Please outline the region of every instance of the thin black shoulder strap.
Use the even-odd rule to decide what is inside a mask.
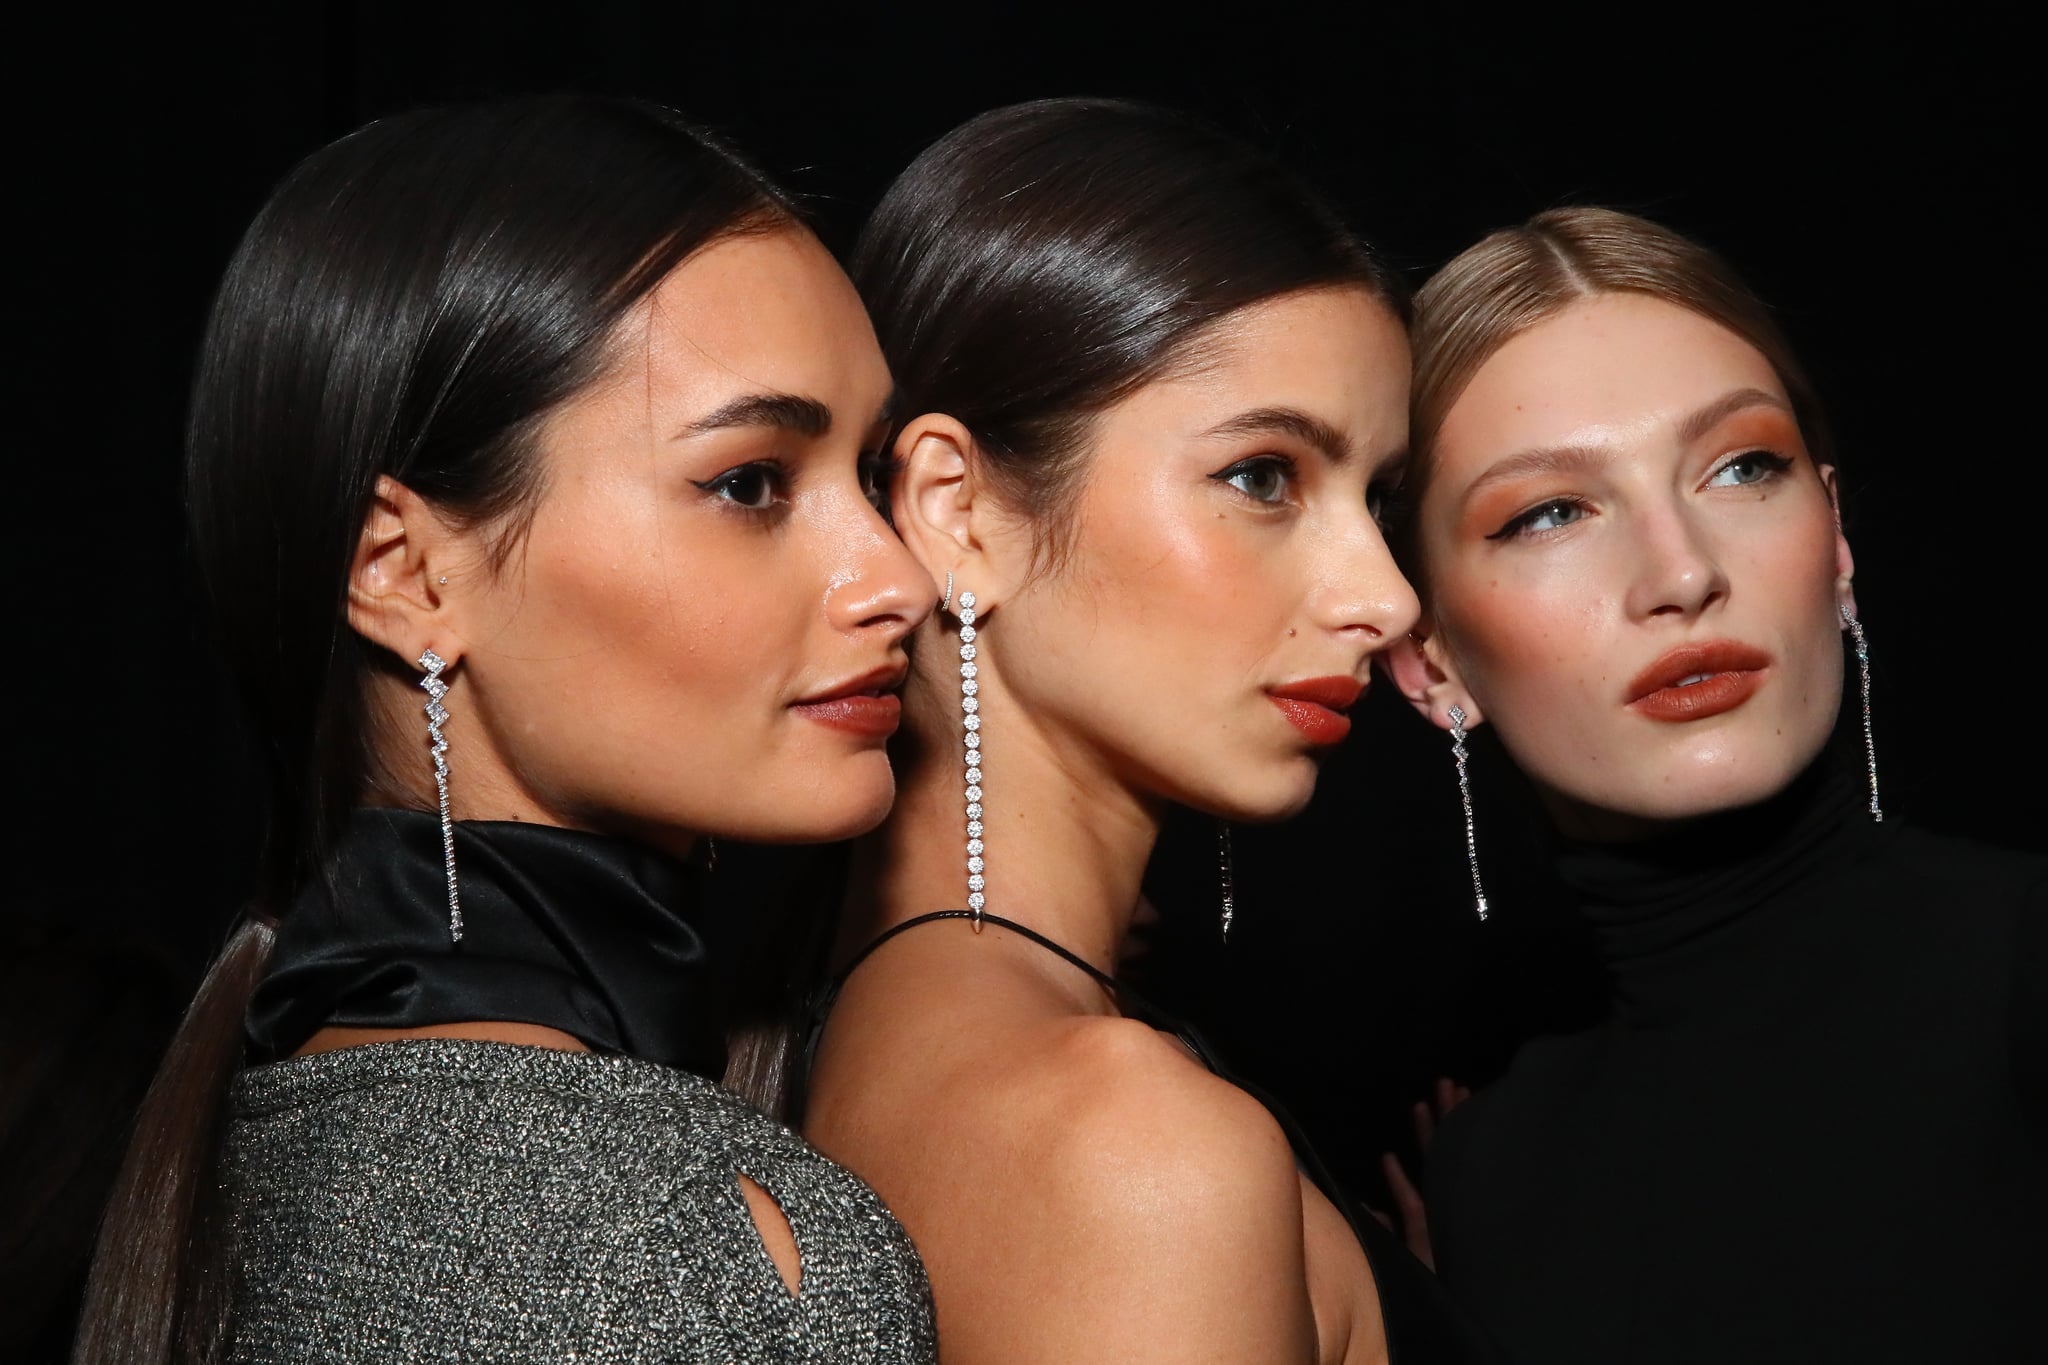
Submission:
[[[1172,1034],[1190,1048],[1209,1070],[1230,1079],[1213,1050],[1192,1027],[1151,1003],[1131,987],[1109,975],[1054,940],[1021,923],[983,911],[979,920],[1007,929],[1049,951],[1084,973],[1115,998],[1125,1015]],[[812,1002],[803,1051],[802,1079],[807,1081],[827,1017],[846,981],[875,951],[900,934],[924,924],[949,919],[975,919],[974,910],[950,909],[927,913],[896,924],[868,943],[826,986]]]

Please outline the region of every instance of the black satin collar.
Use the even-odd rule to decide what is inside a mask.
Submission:
[[[1863,859],[1883,829],[1869,819],[1860,771],[1848,761],[1840,743],[1832,740],[1814,763],[1781,793],[1757,805],[1704,817],[1647,840],[1622,844],[1560,843],[1557,866],[1560,877],[1572,891],[1624,999],[1645,1005],[1684,992],[1689,970],[1710,960],[1712,948],[1730,942],[1766,908],[1770,914],[1793,913],[1827,898],[1809,894],[1818,883]]]
[[[461,943],[451,943],[438,816],[405,810],[366,809],[355,812],[336,852],[331,878],[304,889],[281,918],[266,974],[252,998],[245,1027],[257,1060],[288,1056],[322,1026],[401,1028],[480,1020],[529,1023],[559,1029],[594,1048],[717,1075],[724,1048],[710,1017],[704,940],[686,918],[692,897],[685,867],[626,841],[549,826],[507,822],[458,822],[452,827],[465,931]]]

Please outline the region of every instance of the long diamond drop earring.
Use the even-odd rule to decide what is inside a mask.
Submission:
[[[1221,938],[1226,945],[1234,918],[1234,873],[1229,825],[1226,821],[1219,821],[1217,826],[1219,846],[1219,874],[1221,913]]]
[[[1870,656],[1864,629],[1847,606],[1839,608],[1842,621],[1851,636],[1859,667],[1862,711],[1862,720],[1869,794],[1868,810],[1874,822],[1881,823],[1883,819],[1880,801],[1872,722]]]
[[[447,753],[448,744],[441,727],[450,716],[441,702],[450,685],[439,677],[447,664],[429,647],[419,656],[418,665],[425,673],[419,684],[431,698],[424,709],[428,725],[438,798],[449,907],[451,941],[458,944],[463,936],[463,923],[458,892],[449,798]]]
[[[975,595],[965,589],[959,593],[961,700],[964,726],[967,834],[968,908],[973,912],[972,927],[977,934],[982,931],[985,902],[985,875],[982,773],[981,726],[978,698]],[[948,574],[948,593],[952,585]]]
[[[1454,705],[1448,710],[1451,723],[1452,752],[1457,771],[1458,783],[1463,811],[1468,864],[1474,889],[1478,919],[1485,921],[1488,915],[1488,902],[1483,889],[1476,853],[1475,823],[1469,781],[1465,723],[1466,714],[1460,706]]]

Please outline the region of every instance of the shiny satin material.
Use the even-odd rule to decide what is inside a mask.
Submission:
[[[465,919],[464,939],[452,944],[438,818],[430,813],[388,809],[356,811],[338,847],[330,878],[305,888],[282,917],[266,975],[254,994],[245,1025],[255,1061],[289,1056],[323,1026],[404,1028],[469,1021],[519,1022],[558,1029],[597,1049],[716,1076],[723,1068],[723,1049],[708,996],[704,940],[688,920],[689,872],[683,866],[626,841],[544,825],[507,822],[456,822],[455,854]]]

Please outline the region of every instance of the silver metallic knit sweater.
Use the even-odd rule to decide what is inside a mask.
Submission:
[[[224,1175],[234,1217],[238,1271],[232,1360],[310,1365],[379,1362],[788,1362],[795,1365],[936,1361],[934,1322],[926,1273],[899,1224],[865,1184],[738,1099],[691,1073],[634,1059],[469,1041],[421,1040],[349,1048],[246,1070],[235,1079]],[[741,1171],[770,1192],[788,1216],[801,1256],[800,1292],[792,1296],[766,1253],[735,1178]]]

